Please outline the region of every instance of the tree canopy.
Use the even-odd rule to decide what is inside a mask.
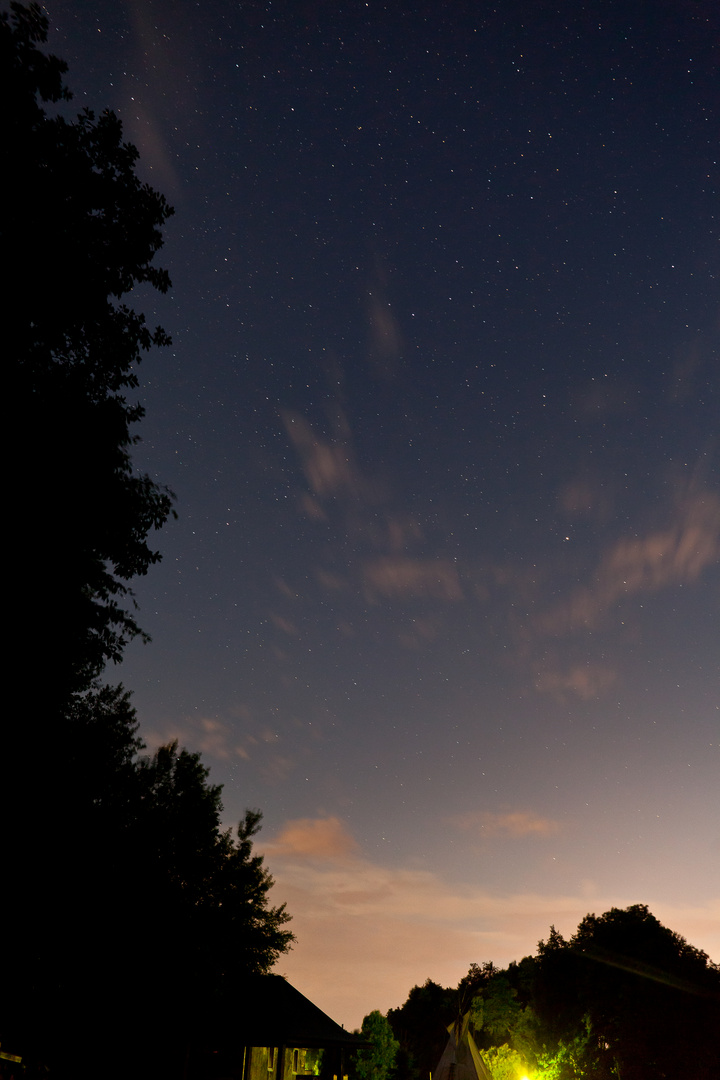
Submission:
[[[720,1075],[720,1054],[716,1034],[720,1029],[720,967],[656,919],[644,904],[585,917],[569,941],[552,928],[547,940],[539,942],[538,953],[504,969],[473,964],[455,992],[430,983],[412,989],[405,1005],[387,1013],[409,1066],[405,1075],[411,1080],[424,1080],[438,1062],[452,1001],[456,1016],[469,1011],[476,1041],[495,1080],[516,1080],[524,1073],[535,1080],[645,1080],[649,1077],[691,1077],[695,1080],[709,1080]],[[429,1034],[437,1036],[434,1062],[429,1064]]]
[[[370,1043],[369,1048],[360,1050],[355,1054],[354,1073],[357,1080],[388,1080],[392,1074],[399,1046],[388,1020],[376,1009],[362,1019],[361,1035]]]
[[[199,755],[172,744],[159,748],[152,756],[140,757],[135,712],[123,687],[96,686],[75,699],[67,724],[62,765],[68,793],[56,807],[58,818],[32,848],[38,871],[29,878],[33,890],[19,889],[24,905],[12,905],[16,935],[4,944],[0,1040],[30,1059],[50,1065],[54,1076],[90,1077],[101,1059],[104,1075],[160,1075],[180,1067],[187,1046],[200,1044],[214,1016],[233,996],[236,984],[246,974],[265,974],[292,943],[285,906],[268,903],[273,879],[252,846],[262,820],[259,811],[248,811],[235,831],[222,828],[221,786],[213,785]],[[67,1051],[68,1034],[82,1017],[82,1061]]]
[[[447,989],[429,979],[421,986],[415,986],[410,990],[407,1001],[401,1006],[388,1012],[387,1018],[400,1045],[399,1061],[404,1065],[404,1077],[425,1079],[435,1068],[447,1042],[447,1026],[455,1020],[457,1015],[457,993],[452,989]]]
[[[127,809],[134,797],[134,756],[139,747],[134,716],[124,693],[92,686],[108,661],[118,660],[127,641],[141,631],[135,619],[130,582],[160,557],[147,541],[172,512],[172,493],[133,469],[131,451],[143,409],[127,397],[137,386],[136,365],[143,351],[170,341],[161,327],[154,330],[122,298],[139,283],[165,291],[170,283],[166,272],[152,265],[171,211],[164,198],[135,176],[136,149],[123,141],[120,121],[110,112],[66,118],[70,93],[63,83],[66,63],[43,51],[49,25],[39,6],[14,3],[0,15],[0,139],[6,162],[1,178],[4,211],[0,220],[0,249],[5,270],[3,335],[16,436],[6,478],[10,517],[6,607],[9,625],[10,702],[1,729],[0,837],[5,865],[14,885],[6,898],[7,919],[18,930],[4,956],[7,998],[49,1008],[66,976],[50,962],[70,928],[83,935],[75,911],[85,911],[92,926],[99,920],[89,899],[105,888],[89,868],[108,842],[105,831],[123,800]]]
[[[56,707],[73,692],[87,687],[108,660],[118,660],[127,641],[141,632],[135,618],[129,582],[160,557],[148,542],[149,534],[165,522],[173,505],[170,491],[133,469],[130,450],[138,438],[133,429],[144,410],[125,396],[137,386],[136,366],[144,350],[170,342],[161,326],[151,330],[142,315],[121,300],[137,285],[146,283],[165,293],[170,285],[168,273],[152,262],[162,243],[162,227],[173,212],[164,198],[136,176],[137,149],[123,140],[120,120],[109,110],[98,116],[86,109],[72,121],[46,106],[67,102],[72,97],[62,81],[67,65],[39,48],[47,39],[47,22],[38,5],[13,4],[0,17],[0,138],[9,167],[3,170],[3,212],[0,233],[5,285],[4,343],[10,365],[11,395],[20,444],[10,474],[13,511],[19,542],[14,545],[11,610],[18,660],[43,665],[48,707]]]
[[[129,692],[97,681],[110,661],[118,661],[128,640],[139,634],[130,583],[160,558],[150,539],[172,513],[172,492],[133,468],[132,451],[143,409],[133,398],[141,354],[170,340],[122,299],[139,284],[166,292],[170,277],[153,263],[171,210],[164,197],[136,177],[137,149],[123,141],[121,124],[113,113],[66,115],[71,95],[63,83],[66,63],[43,51],[48,24],[38,5],[11,4],[0,16],[0,136],[6,157],[0,239],[6,274],[4,335],[19,446],[8,469],[13,541],[8,589],[14,702],[2,723],[0,806],[4,883],[4,937],[0,981],[0,1039],[4,1049],[51,1068],[53,1078],[181,1075],[184,1048],[201,1040],[212,1013],[231,996],[238,978],[267,971],[293,940],[284,906],[270,907],[271,876],[252,846],[262,815],[249,810],[234,832],[221,827],[221,792],[196,754],[170,743],[146,758]]]
[[[563,987],[554,986],[554,994],[561,1000],[566,1019],[579,1010],[593,1040],[592,1055],[598,1075],[618,1073],[628,1080],[638,1080],[647,1075],[692,1076],[697,1080],[708,1080],[720,1070],[720,1048],[708,1033],[720,1030],[720,969],[708,961],[708,956],[659,922],[646,905],[637,904],[625,909],[614,908],[600,916],[587,915],[568,944],[557,942],[554,947],[568,954],[571,963],[563,972]],[[540,985],[557,975],[557,968],[543,965],[551,950],[541,947],[540,970],[545,976]],[[565,1038],[573,1033],[566,1026]]]

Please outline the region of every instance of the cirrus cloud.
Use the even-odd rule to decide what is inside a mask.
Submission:
[[[567,669],[558,671],[546,670],[538,675],[535,686],[539,693],[550,694],[560,701],[565,701],[574,695],[584,701],[589,701],[599,697],[612,687],[617,677],[615,671],[606,665],[594,663],[586,663],[573,666]]]
[[[524,811],[515,811],[502,814],[489,812],[474,812],[454,816],[447,819],[454,825],[464,831],[478,832],[486,836],[494,836],[501,835],[515,837],[538,836],[547,836],[556,834],[560,828],[559,822]]]
[[[634,594],[655,592],[670,586],[691,584],[697,581],[703,572],[720,561],[720,498],[711,492],[686,498],[676,512],[675,519],[666,528],[641,536],[619,539],[601,558],[591,583],[576,590],[569,599],[540,618],[538,627],[548,633],[566,633],[580,627],[594,628],[604,614],[624,598]]]
[[[455,564],[446,559],[424,559],[394,556],[384,556],[367,561],[363,569],[363,576],[366,592],[371,596],[395,597],[426,596],[447,601],[455,601],[464,598]]]

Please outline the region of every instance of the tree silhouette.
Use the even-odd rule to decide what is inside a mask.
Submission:
[[[262,818],[258,811],[248,811],[235,832],[221,828],[221,787],[209,783],[209,773],[198,755],[170,744],[139,760],[136,716],[123,687],[95,687],[75,700],[68,721],[63,768],[68,792],[57,808],[58,818],[32,848],[39,871],[30,877],[35,893],[20,889],[26,907],[13,906],[15,934],[4,941],[0,1025],[0,1041],[12,1051],[49,1066],[54,1077],[135,1076],[180,1075],[187,1046],[201,1044],[213,1021],[233,1003],[238,982],[247,974],[265,974],[292,942],[285,905],[271,907],[267,899],[274,881],[252,846]],[[68,1036],[82,1018],[82,1058],[68,1046]]]
[[[126,703],[90,689],[107,660],[118,660],[126,642],[138,633],[129,582],[159,558],[147,538],[171,513],[172,494],[132,468],[133,426],[144,413],[125,396],[137,386],[135,367],[144,349],[169,342],[162,328],[152,329],[121,298],[140,283],[166,291],[169,275],[152,264],[170,211],[163,197],[139,181],[134,171],[138,151],[122,141],[121,124],[111,112],[97,117],[86,110],[73,121],[62,114],[71,95],[63,84],[64,62],[43,52],[48,24],[38,5],[11,4],[0,16],[0,139],[4,155],[0,244],[4,269],[3,341],[15,435],[5,472],[9,546],[5,573],[6,657],[12,675],[0,740],[0,845],[6,870],[5,925],[12,928],[4,958],[3,1006],[30,993],[39,1008],[57,998],[68,965],[51,966],[61,938],[69,942],[79,923],[69,898],[82,895],[76,883],[83,882],[93,898],[100,887],[87,867],[102,847],[98,838],[109,802],[104,791],[90,799],[92,784],[102,784],[111,762],[98,759],[89,747],[104,740],[112,713],[119,742],[112,753],[106,740],[102,752],[133,756],[136,748]],[[96,724],[77,737],[89,710],[95,710]]]
[[[162,327],[151,331],[142,315],[121,301],[137,284],[146,283],[165,293],[170,284],[168,273],[152,264],[162,241],[161,228],[172,213],[164,198],[135,175],[138,150],[123,141],[121,123],[113,113],[84,111],[73,121],[44,107],[70,100],[62,79],[66,64],[38,48],[47,38],[47,21],[36,4],[26,7],[16,3],[0,17],[0,139],[8,166],[3,171],[3,207],[0,240],[5,269],[3,339],[10,370],[10,399],[19,439],[9,477],[15,536],[9,603],[17,659],[26,667],[42,658],[45,703],[50,710],[60,708],[72,692],[86,688],[108,660],[118,660],[127,641],[141,632],[133,614],[129,582],[160,557],[148,544],[149,533],[163,524],[171,511],[172,494],[147,476],[134,474],[130,451],[137,438],[132,429],[144,412],[124,396],[138,385],[135,367],[145,349],[170,342]]]
[[[6,476],[11,518],[11,554],[6,580],[6,616],[11,629],[9,665],[14,692],[1,729],[0,821],[3,874],[3,946],[0,973],[0,1040],[5,1050],[50,1067],[54,1078],[182,1075],[182,1053],[241,975],[266,971],[291,942],[285,908],[268,906],[271,877],[251,848],[261,815],[249,811],[235,835],[220,828],[221,798],[198,756],[172,744],[141,760],[136,715],[124,688],[101,686],[96,679],[140,631],[129,583],[160,558],[148,540],[172,512],[172,493],[133,469],[131,454],[143,409],[127,397],[137,386],[136,365],[145,349],[170,343],[162,328],[153,329],[122,299],[139,284],[167,291],[170,277],[153,264],[171,208],[134,174],[138,151],[123,141],[120,121],[110,112],[66,118],[65,62],[43,52],[48,23],[38,6],[14,3],[0,17],[0,138],[5,156],[0,242],[5,268],[3,332],[17,442]]]
[[[649,1074],[673,1076],[685,1075],[704,1080],[718,1075],[720,1056],[716,1039],[709,1038],[709,1032],[720,1030],[720,970],[709,962],[706,954],[690,946],[685,939],[661,924],[643,904],[621,909],[614,908],[599,917],[590,914],[583,919],[569,945],[577,958],[576,996],[582,1005],[602,1055],[610,1059],[616,1072],[627,1080],[640,1080]]]
[[[545,1047],[545,1066],[553,1062],[563,1080],[586,1073],[599,1078],[620,1076],[625,1080],[640,1080],[647,1076],[691,1076],[699,1080],[711,1080],[720,1070],[720,1051],[712,1033],[720,1029],[720,969],[680,936],[661,924],[644,905],[639,904],[623,909],[614,908],[600,916],[586,915],[572,938],[567,942],[553,929],[547,942],[540,942],[535,970],[532,1004]]]
[[[448,1034],[447,1028],[457,1017],[457,991],[445,988],[429,979],[421,986],[415,986],[410,990],[407,1000],[402,1006],[388,1011],[387,1018],[400,1045],[408,1075],[417,1078],[424,1078],[434,1071],[447,1042]]]
[[[420,1080],[436,1067],[442,1047],[430,1045],[428,1036],[448,1024],[448,1005],[453,996],[460,1000],[463,1012],[471,995],[470,1016],[476,1042],[494,1076],[510,1077],[526,1074],[556,1080],[614,1080],[645,1080],[649,1077],[691,1077],[695,1080],[715,1080],[720,1074],[720,967],[653,916],[645,904],[586,916],[568,941],[552,927],[548,939],[539,943],[537,957],[526,957],[501,971],[489,963],[472,966],[455,993],[430,982],[412,989],[405,1005],[387,1014],[408,1058],[403,1080]]]

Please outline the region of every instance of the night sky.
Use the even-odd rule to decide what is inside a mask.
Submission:
[[[164,561],[136,584],[140,623],[154,638],[107,675],[131,688],[149,748],[174,737],[201,754],[223,791],[228,825],[250,805],[265,813],[258,843],[276,880],[274,904],[287,900],[298,944],[276,968],[341,1023],[354,1028],[371,1009],[399,1005],[418,981],[457,982],[472,961],[504,964],[532,953],[552,923],[569,935],[585,913],[638,902],[720,962],[720,520],[718,314],[720,10],[714,0],[436,2],[169,0],[50,0],[50,50],[67,59],[74,107],[115,108],[142,154],[138,172],[176,206],[160,258],[175,286],[166,299],[141,291],[132,300],[172,334],[173,346],[148,355],[140,370],[144,419],[136,464],[176,491],[178,516],[156,538]]]

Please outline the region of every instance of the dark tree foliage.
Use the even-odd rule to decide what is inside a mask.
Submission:
[[[52,1077],[180,1075],[187,1047],[201,1043],[212,1020],[233,1006],[236,983],[247,973],[266,973],[293,940],[284,906],[270,907],[267,897],[274,881],[252,846],[262,815],[249,810],[234,833],[221,827],[221,787],[211,784],[198,755],[169,744],[148,758],[138,758],[137,721],[127,693],[120,687],[95,687],[75,700],[68,726],[67,755],[63,762],[68,790],[53,830],[62,833],[62,864],[53,855],[53,838],[35,855],[44,872],[34,879],[39,897],[26,897],[27,911],[17,914],[19,934],[4,944],[0,1041],[28,1059],[50,1065]],[[70,1033],[83,1044],[79,1061],[67,1041]]]
[[[272,880],[252,845],[261,815],[249,811],[234,835],[220,828],[221,794],[197,755],[171,745],[142,760],[135,714],[124,688],[101,686],[96,678],[137,633],[130,582],[160,558],[148,541],[172,511],[172,493],[133,470],[131,452],[143,410],[128,397],[137,386],[135,369],[143,351],[170,341],[161,328],[152,329],[122,298],[139,284],[167,291],[169,275],[152,264],[171,208],[134,174],[138,151],[122,140],[121,124],[111,112],[66,119],[65,63],[42,52],[48,25],[38,6],[13,3],[0,17],[0,133],[4,154],[0,240],[5,269],[3,336],[17,440],[5,474],[11,515],[11,561],[5,584],[11,636],[9,667],[16,692],[0,729],[0,847],[3,873],[0,1038],[4,1052],[23,1054],[26,1076],[49,1067],[54,1078],[182,1076],[185,1048],[202,1037],[208,1018],[227,1006],[239,977],[266,971],[291,942],[285,909],[267,904]]]
[[[73,122],[45,107],[71,98],[61,79],[67,65],[38,48],[47,37],[47,21],[38,7],[11,3],[10,12],[0,14],[0,134],[6,165],[2,172],[3,212],[0,222],[0,249],[5,270],[3,340],[10,371],[10,395],[18,438],[9,475],[14,529],[11,613],[18,658],[43,668],[47,707],[59,707],[72,692],[85,689],[108,660],[118,660],[127,641],[138,633],[128,582],[160,557],[147,543],[149,532],[162,526],[171,511],[171,494],[148,477],[133,473],[130,451],[136,438],[131,429],[144,412],[124,396],[138,385],[135,368],[143,350],[170,342],[161,327],[153,330],[121,298],[141,282],[165,292],[170,284],[167,273],[151,264],[162,243],[161,228],[172,212],[165,199],[135,176],[136,148],[123,142],[120,121],[109,111],[97,117],[87,109]]]
[[[716,1038],[720,1027],[720,970],[709,962],[706,954],[690,946],[682,937],[662,925],[643,904],[623,909],[614,908],[600,917],[587,915],[569,944],[577,962],[573,988],[599,1046],[599,1059],[611,1059],[611,1069],[625,1080],[640,1080],[647,1076],[692,1076],[694,1080],[710,1080],[720,1074],[720,1046]]]
[[[270,907],[267,900],[273,881],[260,856],[253,853],[253,838],[260,828],[261,813],[249,810],[235,831],[221,829],[221,787],[208,783],[208,772],[197,754],[179,748],[173,743],[138,763],[139,798],[134,805],[136,813],[126,832],[128,885],[125,905],[142,913],[134,936],[151,944],[151,952],[142,962],[145,978],[142,992],[136,1000],[144,1015],[162,1019],[147,1050],[147,1057],[167,1069],[173,1061],[178,1065],[187,1046],[200,1044],[213,1020],[236,1007],[235,986],[244,975],[268,973],[277,958],[289,948],[294,936],[285,928],[290,918],[284,906]]]
[[[407,1058],[396,1080],[423,1080],[436,1067],[447,1038],[447,1024],[469,1010],[474,1039],[499,1077],[515,1077],[522,1074],[558,1080],[716,1080],[720,1075],[720,967],[674,932],[663,926],[643,904],[612,910],[601,916],[587,915],[569,941],[552,927],[548,939],[539,943],[538,954],[499,970],[491,963],[472,966],[455,993],[430,982],[412,989],[405,1005],[387,1014]]]
[[[137,749],[134,717],[123,692],[91,688],[107,660],[118,660],[126,642],[138,632],[128,583],[159,558],[147,539],[171,514],[172,494],[132,468],[133,427],[143,410],[126,397],[137,385],[135,367],[144,349],[169,341],[162,329],[153,330],[121,298],[140,283],[166,291],[169,276],[151,263],[162,242],[161,228],[171,213],[165,199],[135,177],[136,150],[123,142],[120,123],[112,113],[82,113],[74,122],[61,114],[71,96],[62,83],[66,64],[42,51],[48,24],[38,5],[11,4],[0,16],[0,143],[2,147],[0,241],[3,269],[3,339],[14,440],[6,456],[6,500],[10,511],[4,600],[10,634],[6,650],[12,690],[0,730],[0,838],[4,871],[3,912],[2,1017],[41,1016],[36,1028],[52,1029],[49,1017],[82,966],[73,960],[97,932],[100,899],[112,895],[107,833],[122,803],[132,802],[135,779],[131,761]],[[99,959],[111,938],[107,931],[95,951]]]
[[[612,910],[599,917],[588,915],[568,942],[552,927],[548,940],[539,943],[537,958],[527,958],[503,971],[493,971],[473,1003],[473,1016],[479,1045],[484,1048],[505,1045],[518,1052],[532,1070],[538,1067],[541,1074],[559,1080],[591,1077],[595,1080],[648,1080],[652,1078],[693,1076],[693,1080],[709,1080],[720,1075],[720,1049],[713,1033],[720,1030],[720,971],[705,955],[660,923],[643,904]]]
[[[458,995],[454,988],[445,988],[428,978],[423,986],[416,986],[411,989],[406,1002],[400,1008],[388,1010],[387,1017],[400,1047],[399,1062],[406,1071],[403,1077],[424,1078],[434,1071],[447,1042],[448,1035],[447,1026],[456,1020],[458,1009]]]
[[[146,862],[138,877],[144,889],[151,884],[159,927],[166,926],[170,910],[177,921],[174,937],[187,941],[193,952],[183,954],[182,965],[193,971],[193,979],[201,978],[205,989],[220,999],[239,974],[265,974],[294,938],[284,927],[290,918],[284,907],[268,908],[268,893],[274,883],[260,856],[253,854],[253,838],[259,830],[262,814],[249,809],[235,831],[220,829],[221,786],[207,784],[209,772],[197,755],[172,744],[160,748],[154,756],[140,761],[138,772],[140,799],[132,837],[132,851]]]

